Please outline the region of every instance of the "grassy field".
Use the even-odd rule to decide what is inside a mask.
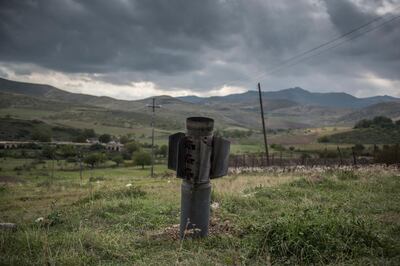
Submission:
[[[162,165],[156,167],[157,178],[148,178],[149,170],[135,167],[104,168],[84,171],[82,183],[73,164],[60,163],[55,165],[54,177],[50,174],[51,162],[28,169],[31,160],[5,159],[0,160],[0,222],[12,222],[18,225],[17,231],[0,230],[0,264],[12,265],[61,264],[74,265],[89,264],[128,265],[216,265],[314,264],[399,265],[400,258],[400,171],[375,167],[355,169],[328,170],[318,169],[286,173],[280,172],[238,173],[213,181],[213,191],[212,200],[217,207],[212,209],[211,234],[207,239],[178,241],[176,225],[179,221],[180,181]]]

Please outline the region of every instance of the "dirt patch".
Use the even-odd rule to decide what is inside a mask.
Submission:
[[[19,178],[14,176],[1,176],[0,174],[0,183],[19,183],[24,181]]]
[[[209,226],[209,236],[213,236],[223,234],[232,234],[237,233],[230,220],[225,220],[223,221],[218,218],[211,218]],[[179,234],[180,232],[179,224],[175,224],[165,228],[150,235],[150,239],[166,239],[179,240],[180,238]],[[187,230],[185,235],[185,239],[193,238],[193,230]]]

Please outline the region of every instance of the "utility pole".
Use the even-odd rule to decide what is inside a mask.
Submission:
[[[161,108],[161,105],[155,105],[155,99],[153,96],[152,101],[152,105],[148,105],[146,106],[152,108],[152,118],[151,122],[152,132],[152,137],[151,154],[151,177],[154,177],[154,134],[155,116],[155,108]]]
[[[264,142],[265,146],[265,150],[267,162],[267,166],[271,165],[270,164],[269,157],[268,147],[266,131],[265,121],[264,116],[264,112],[262,99],[262,95],[261,90],[260,83],[258,83],[259,98],[260,102],[261,115],[263,130]]]

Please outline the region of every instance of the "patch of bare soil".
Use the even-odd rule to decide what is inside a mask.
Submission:
[[[13,176],[4,176],[0,175],[0,183],[14,183],[23,182],[20,178]]]
[[[211,218],[209,226],[209,236],[213,236],[223,234],[232,234],[237,233],[230,220],[225,220],[223,221],[218,218]],[[165,228],[150,235],[150,238],[155,239],[176,240],[180,240],[180,231],[179,224],[175,224]],[[185,235],[185,239],[193,238],[195,228],[190,230],[186,230]]]

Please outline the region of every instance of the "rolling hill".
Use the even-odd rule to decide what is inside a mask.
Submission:
[[[400,119],[400,102],[388,102],[386,103],[381,103],[375,104],[347,114],[339,118],[338,121],[342,123],[352,123],[359,120],[364,119],[370,119],[376,116],[384,116],[389,117],[395,120]]]
[[[0,79],[0,114],[11,114],[17,118],[24,119],[38,119],[51,123],[99,125],[122,128],[148,128],[151,120],[150,108],[145,106],[151,103],[151,98],[139,100],[119,100],[114,98],[72,93],[47,85],[34,84]],[[400,103],[399,99],[387,96],[380,96],[368,98],[357,98],[345,93],[312,93],[300,88],[293,88],[274,92],[263,92],[263,97],[267,120],[267,127],[272,128],[301,128],[343,124],[350,124],[364,117],[368,118],[377,114],[386,115],[392,118],[400,116]],[[260,120],[258,94],[255,90],[243,93],[224,96],[203,98],[194,96],[179,97],[175,98],[165,95],[155,97],[157,103],[162,105],[161,109],[157,110],[156,124],[159,129],[174,130],[183,129],[186,116],[206,116],[214,118],[219,128],[232,127],[242,127],[260,130]]]
[[[349,94],[341,92],[337,93],[320,93],[310,92],[298,87],[276,91],[266,91],[262,92],[264,99],[275,100],[284,100],[302,105],[308,105],[339,108],[360,108],[379,103],[395,101],[400,102],[400,99],[389,96],[377,96],[365,98],[358,98]],[[258,101],[258,91],[248,91],[244,93],[218,97],[208,97],[204,98],[193,96],[178,97],[182,100],[199,104],[208,104],[225,102],[226,103],[253,103]]]

